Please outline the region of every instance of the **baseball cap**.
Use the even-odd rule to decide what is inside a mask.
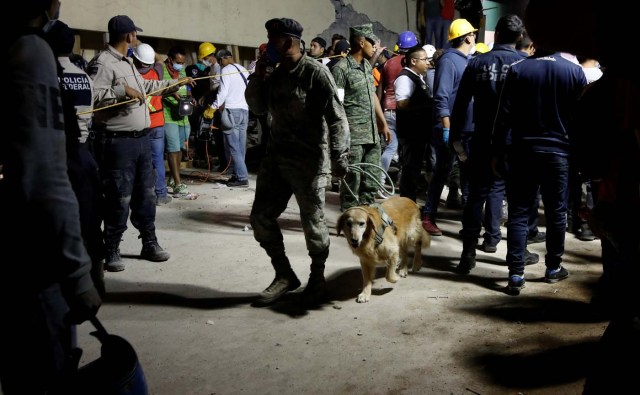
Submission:
[[[119,35],[135,31],[142,32],[143,30],[135,25],[131,18],[125,15],[118,15],[111,18],[108,23],[108,31],[110,35]]]

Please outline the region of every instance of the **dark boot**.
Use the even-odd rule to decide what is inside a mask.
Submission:
[[[271,284],[264,290],[260,294],[258,299],[253,302],[253,307],[262,307],[270,305],[275,302],[287,292],[297,289],[301,284],[291,267],[289,260],[286,256],[276,258],[272,258],[272,264],[276,273],[275,277]]]
[[[468,274],[476,265],[476,250],[477,238],[465,238],[463,241],[463,250],[461,256],[460,261],[456,269],[457,272],[461,274]]]
[[[308,283],[302,293],[301,297],[303,305],[310,307],[320,305],[328,300],[328,294],[324,274],[326,260],[328,256],[328,249],[319,254],[313,255],[310,254],[312,258],[312,262],[310,266],[310,275]]]
[[[111,272],[117,272],[125,270],[125,266],[121,258],[120,253],[118,246],[108,246],[107,249],[105,262],[104,267],[105,270]]]
[[[140,256],[143,259],[154,262],[162,262],[166,261],[170,258],[170,254],[164,250],[158,243],[155,235],[149,235],[147,236],[142,236],[143,244]]]

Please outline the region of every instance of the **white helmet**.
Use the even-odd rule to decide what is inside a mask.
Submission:
[[[147,44],[141,43],[134,49],[133,53],[134,57],[140,61],[141,63],[151,65],[155,63],[155,52],[153,48]]]
[[[427,44],[422,47],[423,49],[426,53],[429,60],[433,58],[434,53],[436,52],[436,48],[432,45],[431,44]]]

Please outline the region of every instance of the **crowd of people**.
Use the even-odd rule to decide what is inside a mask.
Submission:
[[[540,260],[525,247],[531,242],[546,242],[545,282],[554,283],[570,277],[562,264],[567,226],[583,240],[601,239],[603,260],[602,295],[613,307],[614,322],[637,345],[637,289],[620,285],[638,273],[638,230],[625,231],[619,215],[638,217],[638,116],[622,110],[638,104],[638,84],[609,52],[584,50],[580,58],[558,50],[584,49],[567,44],[557,48],[537,29],[541,42],[532,41],[520,16],[510,14],[498,19],[492,48],[480,48],[474,19],[457,18],[447,23],[446,42],[432,23],[436,1],[423,1],[427,34],[421,41],[410,31],[399,33],[395,52],[384,49],[371,24],[351,25],[348,38],[335,34],[330,45],[321,37],[315,37],[307,54],[302,41],[303,26],[291,18],[273,18],[265,23],[268,41],[260,46],[259,56],[247,70],[229,52],[205,41],[199,45],[197,63],[186,66],[186,49],[174,45],[162,62],[152,47],[137,40],[140,29],[129,16],[117,15],[108,20],[109,42],[87,65],[73,63],[74,30],[58,19],[59,0],[25,0],[19,4],[20,28],[10,37],[10,90],[23,97],[0,146],[0,208],[3,219],[16,210],[28,216],[10,230],[2,226],[1,245],[24,250],[31,268],[8,264],[2,283],[2,311],[15,324],[3,326],[0,377],[4,394],[59,392],[73,361],[74,326],[96,315],[106,291],[102,270],[117,272],[126,269],[118,248],[129,219],[140,235],[142,259],[158,262],[170,260],[170,254],[159,245],[155,226],[156,206],[170,202],[168,188],[175,194],[188,193],[179,173],[180,159],[195,125],[208,120],[211,128],[220,128],[220,155],[228,160],[229,186],[248,187],[250,177],[245,163],[247,126],[250,112],[265,122],[265,143],[250,219],[255,239],[266,252],[276,273],[273,281],[255,300],[254,307],[268,306],[302,285],[288,260],[278,220],[292,196],[296,198],[310,260],[310,277],[301,296],[305,305],[318,305],[328,299],[323,269],[331,247],[324,208],[330,173],[339,181],[340,211],[381,200],[392,157],[399,158],[399,195],[418,201],[420,184],[427,183],[421,225],[431,236],[443,236],[436,220],[445,184],[460,201],[463,245],[457,271],[465,275],[474,269],[476,248],[495,254],[500,239],[504,200],[507,204],[507,293],[518,294],[525,286],[525,267]],[[613,127],[621,139],[595,149],[596,127]],[[26,296],[16,300],[13,279],[25,277],[28,270],[33,281],[21,291]],[[547,233],[537,232],[538,205],[542,200]],[[614,96],[628,100],[615,109],[607,99]],[[169,182],[165,182],[164,153],[169,163]],[[28,348],[9,353],[15,341]],[[601,69],[595,58],[611,62]],[[30,366],[28,379],[24,379],[24,366]],[[45,244],[34,249],[30,240]]]

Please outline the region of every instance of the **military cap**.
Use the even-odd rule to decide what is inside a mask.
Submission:
[[[371,40],[375,43],[380,41],[378,37],[373,33],[373,27],[371,23],[367,24],[359,25],[350,27],[350,37],[364,37]]]
[[[322,48],[326,48],[327,42],[323,38],[318,36],[313,39],[312,42],[315,42],[319,44]]]
[[[303,28],[300,23],[292,19],[286,18],[275,18],[270,20],[265,23],[265,27],[267,30],[269,35],[286,35],[294,37],[300,39],[302,34]]]

